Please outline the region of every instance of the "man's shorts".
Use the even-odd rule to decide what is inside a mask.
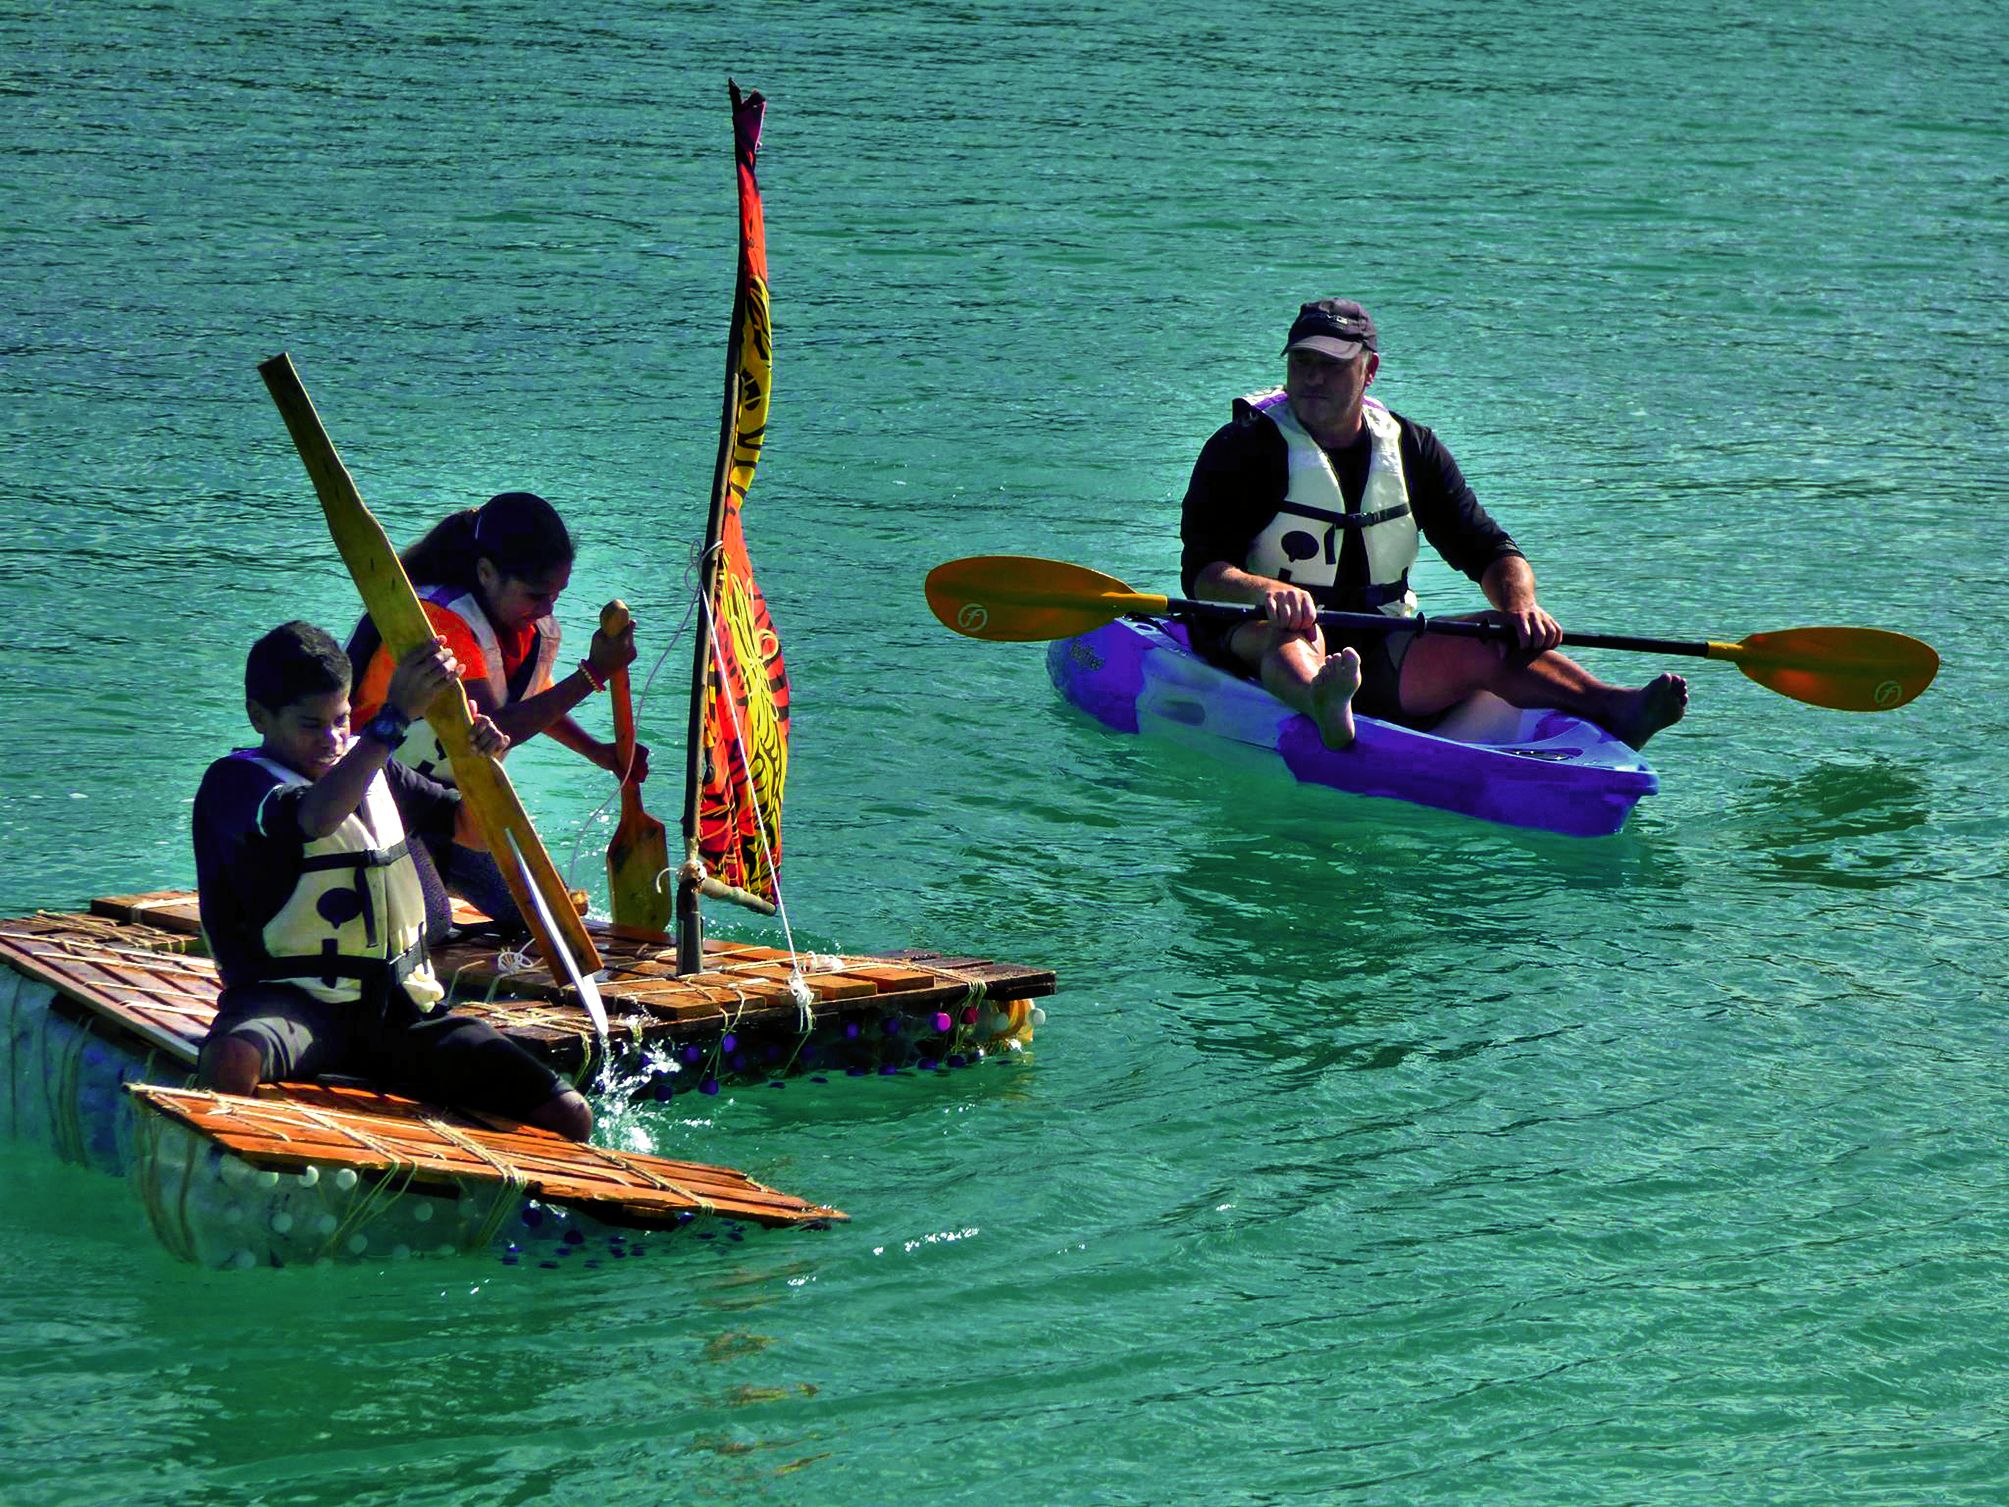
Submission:
[[[329,1073],[357,1077],[383,1089],[441,1105],[484,1110],[518,1119],[570,1087],[567,1079],[482,1021],[443,1010],[425,1018],[398,1002],[387,1019],[379,1019],[371,1007],[355,1002],[331,1004],[283,982],[234,989],[205,1037],[198,1080],[210,1082],[211,1046],[227,1037],[247,1041],[262,1054],[261,1081],[306,1080]]]
[[[1362,682],[1353,704],[1356,712],[1389,721],[1415,723],[1402,717],[1399,691],[1402,663],[1417,635],[1413,632],[1370,632],[1327,636],[1328,653],[1336,653],[1341,647],[1354,647],[1361,657]],[[1259,680],[1257,669],[1239,660],[1227,643],[1235,625],[1197,621],[1188,625],[1191,644],[1200,658],[1245,680]]]

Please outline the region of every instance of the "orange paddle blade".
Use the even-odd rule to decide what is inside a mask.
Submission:
[[[1731,659],[1747,677],[1773,691],[1805,703],[1845,711],[1868,712],[1896,709],[1919,697],[1931,684],[1941,663],[1934,648],[1920,640],[1890,631],[1851,627],[1807,627],[1752,634],[1736,645],[1710,645],[1709,657]]]
[[[1164,612],[1169,605],[1166,597],[1135,593],[1122,580],[1077,565],[1034,557],[1014,556],[978,556],[951,561],[935,568],[926,578],[925,591],[930,608],[943,624],[967,636],[994,641],[1037,641],[1063,639],[1086,633],[1131,612]]]
[[[639,783],[624,777],[620,788],[621,814],[610,839],[607,855],[610,907],[614,922],[620,926],[662,932],[669,930],[673,902],[663,879],[669,865],[666,828],[643,809]],[[636,740],[629,674],[625,666],[609,676],[618,763],[623,771],[633,768]],[[618,635],[629,625],[630,615],[625,603],[617,599],[604,606],[600,620],[602,632],[610,636]]]

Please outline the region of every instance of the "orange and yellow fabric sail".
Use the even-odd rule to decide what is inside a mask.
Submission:
[[[693,769],[698,853],[711,877],[774,902],[782,846],[780,824],[787,765],[789,690],[783,654],[764,598],[753,576],[741,514],[761,454],[771,393],[772,338],[763,213],[755,169],[765,100],[731,86],[740,216],[739,280],[728,352],[727,394],[704,575],[711,643],[700,676],[697,748],[703,762]]]

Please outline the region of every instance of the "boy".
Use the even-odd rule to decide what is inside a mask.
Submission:
[[[425,945],[429,909],[443,927],[446,899],[423,854],[423,837],[479,842],[457,793],[390,761],[410,725],[454,679],[458,669],[439,638],[418,646],[396,665],[383,708],[355,739],[349,737],[350,664],[343,649],[321,629],[295,620],[254,643],[246,664],[246,711],[263,744],[212,763],[195,798],[194,835],[202,924],[225,987],[199,1060],[198,1082],[222,1092],[250,1094],[259,1082],[336,1072],[361,1076],[420,1099],[493,1111],[584,1141],[592,1128],[591,1107],[555,1072],[483,1022],[448,1014]],[[508,743],[485,717],[478,717],[474,746],[493,756]]]

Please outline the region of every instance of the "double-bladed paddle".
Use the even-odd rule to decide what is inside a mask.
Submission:
[[[633,776],[636,741],[629,672],[624,666],[614,671],[609,679],[619,772],[621,812],[607,851],[611,913],[615,924],[663,933],[669,927],[673,902],[660,881],[669,868],[666,828],[643,809],[639,782]],[[609,637],[618,636],[628,625],[631,617],[625,603],[617,599],[601,609],[600,630]]]
[[[438,696],[426,713],[451,761],[456,784],[555,978],[561,969],[569,977],[603,1041],[609,1026],[593,974],[603,966],[599,953],[500,763],[473,748],[471,708],[458,680]],[[328,436],[289,358],[281,353],[258,367],[313,482],[331,533],[388,652],[395,660],[435,634],[384,530],[366,505]]]
[[[1024,556],[979,556],[953,560],[930,571],[925,588],[930,608],[945,625],[970,637],[998,641],[1038,641],[1073,637],[1130,615],[1169,616],[1239,622],[1262,618],[1261,607],[1195,601],[1137,592],[1119,579],[1078,565]],[[1805,703],[1845,711],[1884,711],[1907,704],[1928,689],[1939,667],[1938,653],[1919,639],[1883,630],[1847,627],[1808,627],[1753,634],[1738,642],[1692,641],[1565,632],[1564,645],[1707,658],[1734,662],[1745,676],[1772,691]],[[1325,628],[1361,632],[1424,632],[1513,642],[1516,636],[1508,625],[1481,621],[1325,611],[1317,619]]]

